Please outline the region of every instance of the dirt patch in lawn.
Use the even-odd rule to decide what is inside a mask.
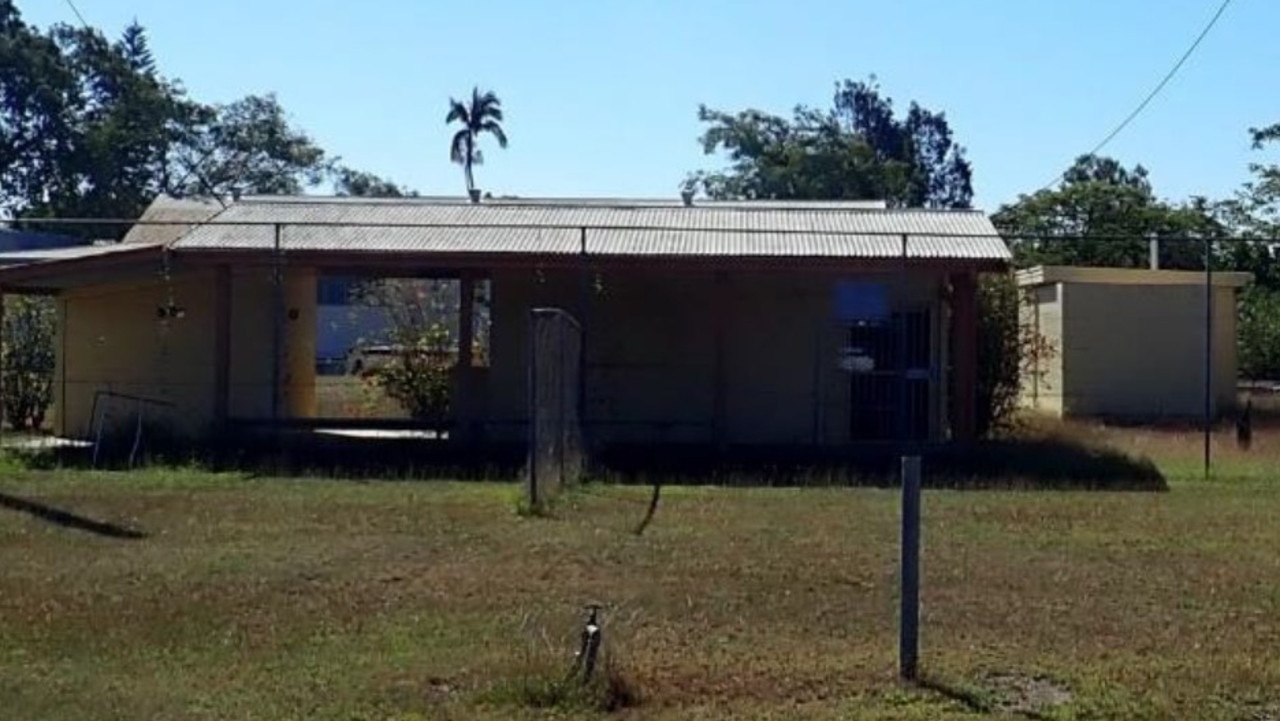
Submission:
[[[1004,672],[988,675],[982,684],[992,692],[992,710],[1007,713],[1014,713],[1037,716],[1057,707],[1072,702],[1074,695],[1071,690],[1063,684],[1044,676],[1031,676],[1017,673]]]

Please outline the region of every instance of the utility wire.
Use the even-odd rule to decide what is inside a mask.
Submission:
[[[86,28],[90,27],[88,22],[72,0],[65,0],[67,4],[78,19]]]
[[[1089,151],[1088,155],[1093,155],[1097,153],[1124,130],[1132,121],[1136,119],[1175,76],[1216,24],[1233,0],[1223,0],[1216,12],[1192,43],[1163,78],[1129,115],[1096,145]],[[1064,178],[1067,171],[1063,171],[1051,181],[1041,188],[1037,192],[1051,189]]]

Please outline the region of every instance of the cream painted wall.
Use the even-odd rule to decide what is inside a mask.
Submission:
[[[211,271],[176,275],[169,281],[153,281],[132,285],[96,286],[66,293],[58,299],[59,359],[55,381],[55,418],[59,434],[86,438],[91,429],[94,398],[99,390],[137,396],[173,404],[169,410],[143,405],[146,420],[165,424],[177,435],[197,435],[206,432],[212,419],[214,383],[213,322],[214,277]],[[106,426],[135,424],[137,403],[116,399],[100,399],[101,411],[107,414]],[[156,311],[171,299],[186,310],[183,318],[159,319]]]

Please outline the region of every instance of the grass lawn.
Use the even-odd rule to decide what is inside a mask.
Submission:
[[[594,599],[608,604],[605,632],[613,671],[641,700],[609,717],[676,719],[801,718],[1017,718],[1018,705],[1048,718],[1181,718],[1280,719],[1280,490],[1262,461],[1227,457],[1219,481],[1198,482],[1193,440],[1126,434],[1129,450],[1158,454],[1172,481],[1166,493],[929,491],[925,495],[923,666],[931,688],[906,688],[895,683],[897,493],[878,489],[667,488],[655,521],[641,538],[630,533],[648,502],[644,487],[589,487],[547,520],[517,515],[518,487],[509,484],[256,479],[179,470],[127,474],[12,471],[0,483],[0,719],[488,719],[604,716],[568,702],[533,708],[549,675],[565,672],[581,605]]]

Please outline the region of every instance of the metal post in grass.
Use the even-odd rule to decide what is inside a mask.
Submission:
[[[919,456],[903,456],[901,461],[902,495],[901,518],[902,525],[901,538],[900,638],[899,667],[901,679],[914,682],[918,677],[919,629],[920,514],[921,508],[921,460]]]
[[[538,375],[537,340],[536,335],[538,331],[537,314],[536,309],[530,312],[528,323],[528,379],[527,383],[528,413],[527,441],[528,445],[528,499],[530,510],[536,511],[542,501],[538,486],[538,446],[539,440],[537,410],[538,395],[537,391]]]
[[[1204,245],[1205,281],[1205,322],[1204,345],[1203,412],[1203,470],[1205,480],[1210,480],[1212,453],[1211,446],[1212,425],[1213,347],[1213,329],[1212,240],[1206,237]]]
[[[909,236],[905,233],[901,237],[901,250],[898,279],[899,287],[895,301],[896,313],[891,313],[891,318],[896,318],[894,329],[896,347],[895,351],[896,361],[894,365],[896,373],[896,414],[895,418],[899,450],[905,451],[909,437],[907,366],[908,343],[907,334],[907,304],[909,276]]]

